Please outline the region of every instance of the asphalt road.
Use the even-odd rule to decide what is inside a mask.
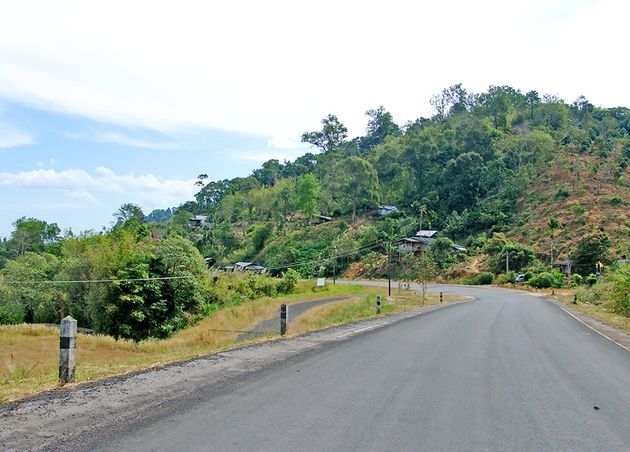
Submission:
[[[468,287],[449,287],[445,291],[476,296],[475,301],[441,309],[356,336],[261,370],[245,379],[207,390],[192,401],[168,407],[168,414],[120,426],[114,434],[102,434],[82,439],[82,448],[100,450],[144,450],[291,451],[455,450],[630,451],[630,353],[588,329],[551,303],[531,295],[499,289]]]

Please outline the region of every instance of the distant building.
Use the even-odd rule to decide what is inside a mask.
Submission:
[[[213,223],[209,221],[209,217],[207,216],[200,215],[196,215],[189,220],[189,225],[192,227],[206,228],[211,229],[214,225]]]
[[[437,238],[438,232],[437,230],[420,230],[414,235],[417,237],[429,238],[433,239]]]
[[[564,275],[569,275],[573,272],[572,271],[571,261],[567,259],[559,259],[561,260],[556,260],[553,264],[554,267],[559,269],[561,273],[566,274]]]
[[[236,272],[240,272],[245,270],[245,268],[254,264],[251,262],[236,262],[234,265],[234,271]]]
[[[430,245],[435,241],[435,239],[422,237],[410,237],[401,239],[397,242],[398,246],[398,250],[399,254],[411,254],[409,253],[417,254],[425,252],[429,249]]]
[[[434,230],[419,230],[414,237],[410,237],[401,239],[397,242],[399,254],[418,254],[426,252],[437,239],[438,231]],[[452,247],[456,253],[463,253],[467,252],[467,248],[457,244],[453,244]]]
[[[326,216],[322,215],[315,216],[317,217],[312,218],[310,223],[311,225],[315,225],[329,222],[333,221],[333,217]]]
[[[399,210],[396,206],[390,205],[379,205],[377,211],[378,215],[383,216],[385,216],[398,212]]]

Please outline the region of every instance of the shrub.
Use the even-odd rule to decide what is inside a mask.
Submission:
[[[282,273],[282,279],[280,285],[279,290],[284,293],[288,293],[292,292],[295,288],[299,279],[300,275],[295,269],[289,268],[286,272]]]
[[[584,279],[581,275],[577,274],[575,274],[571,276],[571,280],[572,286],[579,286],[583,284],[584,283]]]
[[[606,306],[610,310],[615,313],[630,317],[630,264],[626,264],[620,266],[607,277],[609,284],[609,301]]]
[[[562,188],[559,188],[555,195],[555,198],[559,200],[568,198],[570,196],[570,192],[564,187],[560,187]]]
[[[529,285],[535,288],[559,288],[563,286],[564,280],[564,275],[556,270],[552,272],[543,272],[536,275],[528,281]]]
[[[0,287],[0,324],[10,324],[23,323],[25,316],[25,310],[23,305],[12,297],[12,295],[9,290],[2,287]]]
[[[493,278],[494,280],[494,276],[492,273],[488,272],[482,272],[480,273],[474,277],[470,278],[466,280],[466,284],[473,285],[485,285],[492,284]]]
[[[497,284],[513,284],[515,281],[516,277],[516,273],[514,272],[509,272],[506,274],[502,274],[498,275],[494,278],[494,282]]]
[[[591,273],[585,278],[584,279],[585,284],[591,287],[595,284],[596,284],[598,280],[596,275],[595,275]]]
[[[621,197],[615,196],[611,196],[613,197],[606,198],[605,201],[608,204],[612,206],[621,206],[626,204],[626,203]]]

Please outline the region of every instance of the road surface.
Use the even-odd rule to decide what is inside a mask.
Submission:
[[[473,295],[475,301],[447,307],[407,319],[313,349],[224,384],[201,387],[194,397],[172,400],[149,416],[77,436],[72,449],[165,451],[180,450],[253,451],[380,451],[384,450],[435,451],[587,450],[598,451],[630,451],[630,353],[599,335],[542,298],[504,289],[450,286],[441,288],[446,292]]]

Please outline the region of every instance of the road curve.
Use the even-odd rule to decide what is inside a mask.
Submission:
[[[132,450],[301,451],[432,450],[455,451],[557,450],[630,451],[630,353],[585,327],[544,299],[518,292],[494,288],[443,286],[443,291],[474,296],[476,301],[438,310],[365,333],[263,369],[241,380],[201,389],[194,400],[172,401],[164,413],[111,430],[87,434],[75,443],[76,448],[90,450]]]

